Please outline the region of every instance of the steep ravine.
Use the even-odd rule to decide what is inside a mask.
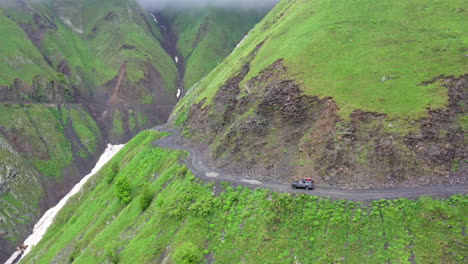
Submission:
[[[184,95],[185,91],[184,83],[184,79],[186,68],[186,64],[185,59],[178,49],[178,37],[171,24],[169,20],[160,12],[155,11],[150,13],[154,22],[157,23],[161,30],[161,34],[163,35],[163,39],[162,43],[163,47],[168,54],[173,58],[177,68],[179,74],[177,82],[177,93],[176,97],[179,99]]]

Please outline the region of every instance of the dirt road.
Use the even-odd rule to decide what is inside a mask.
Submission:
[[[316,186],[315,190],[306,190],[292,189],[289,185],[265,181],[261,181],[239,175],[228,174],[209,167],[203,159],[203,155],[196,149],[182,144],[180,138],[181,132],[178,130],[171,130],[161,126],[154,129],[167,132],[173,133],[168,136],[154,142],[155,146],[178,150],[184,150],[189,152],[190,156],[182,162],[199,178],[207,181],[220,182],[228,182],[237,185],[244,185],[256,188],[267,188],[276,191],[294,193],[301,193],[323,197],[329,197],[333,199],[343,199],[361,202],[384,199],[389,199],[408,198],[413,199],[422,196],[430,196],[440,198],[446,198],[458,194],[464,194],[468,193],[468,185],[436,186],[410,187],[406,187],[385,189],[363,190],[346,190],[334,188]]]

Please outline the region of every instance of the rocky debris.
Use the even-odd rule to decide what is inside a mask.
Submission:
[[[18,171],[16,167],[10,167],[0,163],[0,195],[2,194],[9,193],[10,189],[10,188],[9,184],[14,181],[14,180],[18,175]]]
[[[155,67],[148,63],[144,65],[144,77],[136,83],[132,83],[128,78],[127,69],[125,62],[119,72],[114,78],[97,89],[94,98],[96,107],[95,112],[104,135],[108,135],[108,139],[110,143],[117,143],[129,141],[139,131],[149,128],[167,121],[174,106],[177,102],[177,98],[171,93],[166,90],[162,77]],[[120,115],[123,128],[123,134],[114,133],[114,121],[115,115]],[[142,99],[146,96],[151,97],[151,101],[142,104]],[[135,118],[141,116],[145,118]]]
[[[0,133],[4,135],[5,137],[14,148],[14,149],[23,154],[27,156],[36,156],[40,159],[45,160],[49,158],[47,151],[39,151],[37,147],[35,151],[29,137],[21,130],[16,128],[7,129],[0,126]]]
[[[68,60],[62,59],[58,65],[58,67],[57,71],[69,77],[71,76],[71,70],[67,61]]]
[[[465,137],[466,133],[458,122],[458,118],[468,113],[468,75],[464,75],[459,78],[451,77],[444,77],[443,81],[444,86],[448,87],[449,101],[448,105],[445,109],[429,110],[428,117],[418,121],[420,128],[417,132],[411,133],[405,137],[405,144],[417,155],[419,159],[438,166],[440,171],[445,174],[451,174],[456,175],[461,174],[468,175],[468,171],[462,163],[468,159],[468,148]],[[463,165],[455,169],[453,165],[459,162]],[[442,77],[438,77],[439,81]]]
[[[132,45],[125,44],[119,49],[122,50],[132,50],[136,49],[136,47]]]
[[[224,172],[251,176],[257,179],[266,179],[286,183],[295,178],[313,177],[320,186],[326,185],[350,189],[364,189],[384,187],[445,184],[456,184],[468,182],[467,148],[465,134],[459,120],[468,112],[467,76],[455,77],[439,76],[420,85],[428,85],[440,80],[449,90],[449,102],[446,109],[428,110],[428,117],[413,122],[414,129],[408,135],[398,131],[385,114],[355,110],[350,116],[350,121],[342,120],[337,113],[339,109],[333,98],[321,98],[305,95],[300,88],[289,76],[281,59],[264,69],[258,76],[246,81],[244,88],[239,85],[247,75],[249,70],[248,63],[219,89],[211,106],[202,108],[205,102],[192,106],[187,124],[196,135],[212,148],[209,163]]]
[[[105,17],[105,20],[108,21],[112,21],[118,18],[119,16],[116,12],[112,11],[108,13],[107,13]]]
[[[0,206],[2,209],[0,213],[0,261],[6,260],[10,254],[14,251],[15,246],[19,244],[21,240],[25,238],[34,221],[36,221],[40,213],[40,209],[36,204],[29,201],[38,201],[45,196],[39,181],[40,175],[33,169],[28,164],[6,141],[0,133],[0,149],[2,153],[9,152],[10,155],[0,160]],[[21,219],[20,224],[18,223],[18,219]],[[23,191],[28,188],[28,192]],[[30,220],[25,222],[25,218]]]
[[[55,31],[57,28],[56,24],[51,19],[46,16],[41,16],[37,13],[34,12],[33,19],[32,23],[26,24],[21,22],[19,25],[28,36],[34,45],[41,48],[43,41],[44,37],[47,31]]]
[[[22,245],[19,245],[16,249],[22,253],[20,254],[24,254],[25,251],[28,247],[28,245],[20,244]]]
[[[77,92],[72,88],[66,87],[62,84],[54,80],[50,81],[41,76],[36,76],[33,80],[32,86],[29,84],[19,79],[15,79],[14,83],[9,86],[0,86],[0,101],[23,103],[75,103],[79,97]],[[65,75],[68,69],[63,64],[61,69]]]
[[[281,175],[291,174],[295,167],[291,165],[292,157],[280,151],[284,151],[293,153],[297,152],[298,144],[305,132],[311,128],[320,113],[321,105],[328,102],[329,98],[319,99],[315,97],[305,96],[298,86],[292,80],[277,80],[277,77],[286,74],[281,59],[263,71],[260,75],[249,81],[250,86],[258,85],[255,90],[239,99],[240,90],[239,84],[247,74],[249,68],[246,64],[240,72],[223,86],[216,95],[214,109],[210,111],[209,124],[209,134],[217,133],[226,135],[220,138],[220,143],[213,151],[213,162],[224,170],[235,173],[263,175],[267,178],[281,179]],[[242,115],[250,108],[255,108],[253,114],[240,121],[234,118]],[[274,135],[278,138],[273,144],[267,140],[273,131],[278,131]],[[273,156],[267,158],[263,157],[263,152]],[[232,121],[237,124],[231,127]],[[190,115],[192,119],[196,115]]]
[[[416,122],[413,126],[420,126],[419,130],[406,135],[388,131],[386,127],[393,127],[386,124],[386,116],[378,113],[367,113],[357,110],[351,114],[351,122],[347,125],[335,129],[335,136],[340,134],[345,141],[337,140],[341,137],[331,137],[316,169],[326,168],[323,178],[329,185],[345,187],[349,189],[360,188],[390,187],[400,185],[458,184],[467,182],[466,160],[467,156],[466,146],[462,129],[457,119],[467,113],[466,104],[466,75],[459,78],[438,77],[423,84],[425,85],[442,80],[449,90],[449,103],[446,109],[438,110],[429,110],[428,117]],[[454,161],[456,165],[454,170]]]
[[[248,109],[249,105],[254,102],[255,98],[253,97],[247,97],[239,98],[240,92],[239,83],[243,80],[250,70],[249,61],[255,58],[258,51],[262,46],[264,42],[262,42],[245,58],[247,61],[241,69],[231,78],[226,82],[215,96],[214,101],[215,103],[213,109],[204,108],[202,107],[205,103],[205,99],[198,104],[194,104],[189,111],[189,120],[195,120],[197,121],[190,124],[194,130],[204,134],[216,132],[223,130],[231,121],[231,116],[234,114],[233,111],[239,112]]]
[[[231,122],[231,117],[236,106],[238,102],[237,97],[240,92],[239,84],[249,72],[250,68],[248,64],[247,64],[242,67],[240,72],[234,77],[228,80],[225,85],[222,86],[219,91],[216,95],[214,99],[215,105],[210,117],[211,130],[216,133]]]

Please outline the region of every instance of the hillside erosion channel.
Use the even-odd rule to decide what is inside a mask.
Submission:
[[[258,180],[254,178],[236,174],[226,173],[214,168],[210,167],[204,157],[202,152],[196,148],[184,143],[181,137],[181,130],[170,128],[163,126],[154,127],[155,130],[172,133],[171,134],[154,142],[154,146],[171,149],[187,151],[190,155],[182,161],[193,173],[197,177],[205,181],[216,182],[228,182],[234,185],[242,185],[254,188],[265,188],[275,191],[293,193],[301,193],[321,197],[328,197],[334,199],[343,199],[364,202],[383,199],[394,199],[405,198],[414,199],[423,196],[430,196],[436,198],[446,198],[458,194],[464,194],[468,193],[468,184],[409,187],[403,187],[380,189],[354,190],[345,190],[336,188],[316,186],[314,190],[292,189],[289,184],[263,180]]]

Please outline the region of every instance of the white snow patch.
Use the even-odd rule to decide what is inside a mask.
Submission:
[[[177,96],[176,94],[177,98],[180,98],[182,92],[181,89],[178,89]]]
[[[260,181],[254,180],[242,180],[242,182],[246,182],[246,183],[259,185],[262,184]]]
[[[77,184],[73,188],[56,206],[48,210],[36,224],[34,227],[33,232],[24,242],[23,244],[28,246],[23,255],[22,258],[36,245],[37,245],[53,222],[54,219],[57,214],[66,204],[69,199],[81,190],[85,183],[107,163],[116,154],[125,146],[123,145],[113,145],[109,144],[97,163],[91,173],[86,176]],[[11,264],[21,252],[15,252],[5,264]]]
[[[4,263],[7,264],[12,264],[15,259],[16,261],[16,258],[20,255],[20,251],[16,251],[16,252],[12,254],[12,256]]]
[[[243,42],[247,39],[249,35],[248,35],[244,36],[244,38],[236,45],[236,49],[237,48],[242,45]]]
[[[70,19],[66,17],[61,17],[64,23],[70,27],[76,32],[80,34],[83,34],[84,33],[83,29],[79,28],[74,26]]]
[[[179,59],[176,55],[174,59],[177,64],[179,61]]]
[[[155,17],[153,13],[151,13],[151,15],[155,23],[159,25],[159,22],[157,18]]]

